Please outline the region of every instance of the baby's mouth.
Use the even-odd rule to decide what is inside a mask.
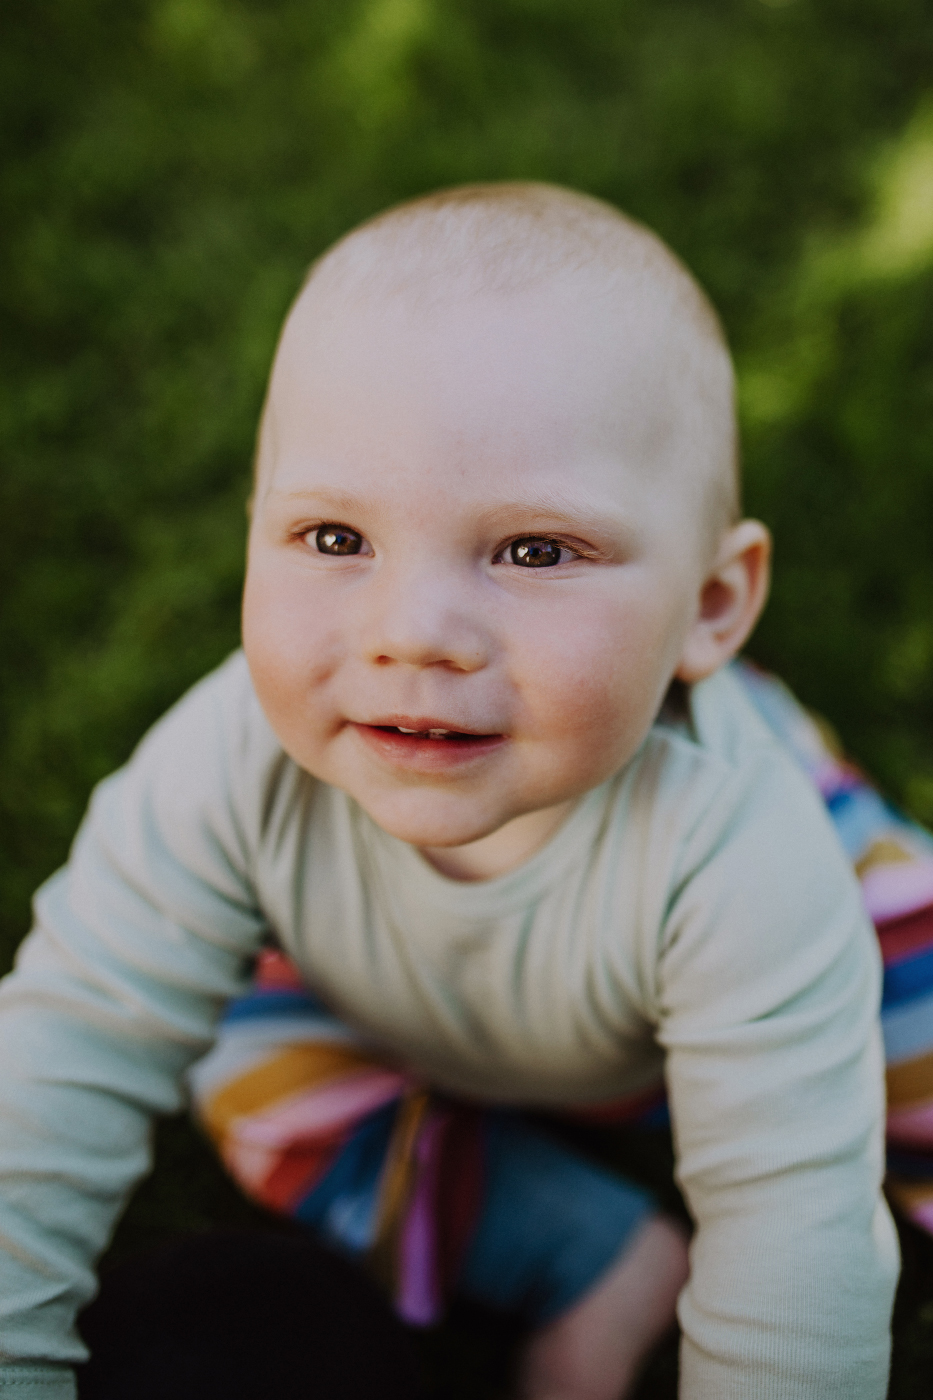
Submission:
[[[397,724],[361,724],[357,722],[352,726],[371,752],[391,769],[435,778],[442,774],[462,773],[478,763],[484,763],[508,741],[505,734],[480,734],[441,723],[440,715],[399,715]],[[396,717],[384,714],[384,721]]]
[[[436,727],[425,729],[414,729],[401,726],[379,725],[372,727],[384,733],[400,735],[421,740],[444,741],[442,740],[464,743],[484,741],[500,736],[495,735],[470,733],[446,728]]]
[[[398,716],[402,723],[356,722],[354,727],[367,744],[391,765],[413,766],[414,771],[433,773],[474,760],[498,750],[506,741],[506,735],[500,732],[479,732],[460,729],[440,722],[440,717]]]

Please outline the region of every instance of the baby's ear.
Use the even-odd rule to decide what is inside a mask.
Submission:
[[[758,521],[744,520],[725,533],[711,567],[700,589],[694,621],[687,635],[675,676],[689,685],[710,675],[738,652],[751,632],[766,601],[770,578],[771,537],[766,527]]]

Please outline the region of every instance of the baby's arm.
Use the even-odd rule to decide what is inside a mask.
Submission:
[[[880,1189],[883,1166],[883,1064],[877,1018],[880,980],[877,947],[853,877],[817,799],[801,776],[763,757],[758,771],[733,784],[733,797],[700,818],[686,847],[658,963],[656,991],[660,1038],[665,1048],[680,1181],[698,1226],[691,1250],[691,1276],[679,1307],[683,1336],[681,1394],[697,1400],[882,1400],[887,1384],[890,1309],[897,1272],[897,1241]]]
[[[0,985],[0,1271],[0,1395],[31,1400],[68,1400],[75,1393],[70,1365],[86,1355],[73,1329],[74,1313],[94,1292],[93,1265],[133,1184],[149,1167],[149,1117],[181,1106],[180,1074],[211,1041],[214,1021],[225,1000],[242,988],[248,958],[264,928],[248,880],[247,840],[238,826],[225,746],[236,726],[236,662],[196,690],[149,736],[128,767],[100,786],[67,866],[37,896],[35,929],[22,947],[15,972]]]

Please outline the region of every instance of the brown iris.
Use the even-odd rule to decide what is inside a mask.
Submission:
[[[322,553],[334,555],[352,555],[360,552],[362,545],[362,536],[354,530],[339,525],[327,524],[321,526],[317,531],[315,537],[317,548]]]
[[[532,568],[553,566],[559,563],[561,558],[561,546],[553,540],[534,538],[527,538],[513,542],[510,548],[510,555],[513,563]]]

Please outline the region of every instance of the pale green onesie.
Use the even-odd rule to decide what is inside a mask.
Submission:
[[[584,798],[552,841],[515,872],[469,885],[443,878],[411,848],[380,831],[349,797],[308,777],[283,752],[261,712],[238,654],[182,700],[146,738],[127,767],[99,786],[69,863],[37,896],[37,923],[0,995],[0,1397],[58,1400],[74,1395],[69,1364],[83,1356],[70,1320],[93,1290],[92,1265],[131,1186],[148,1167],[148,1116],[180,1107],[184,1069],[208,1047],[224,1001],[245,988],[250,958],[270,928],[328,1005],[440,1087],[485,1101],[561,1106],[615,1098],[667,1078],[681,1186],[697,1225],[689,1282],[681,1299],[683,1400],[882,1400],[886,1390],[890,1309],[897,1269],[897,1242],[882,1196],[883,1061],[878,1027],[879,955],[854,877],[816,793],[773,739],[727,669],[694,689],[686,719],[657,723],[627,768]]]

